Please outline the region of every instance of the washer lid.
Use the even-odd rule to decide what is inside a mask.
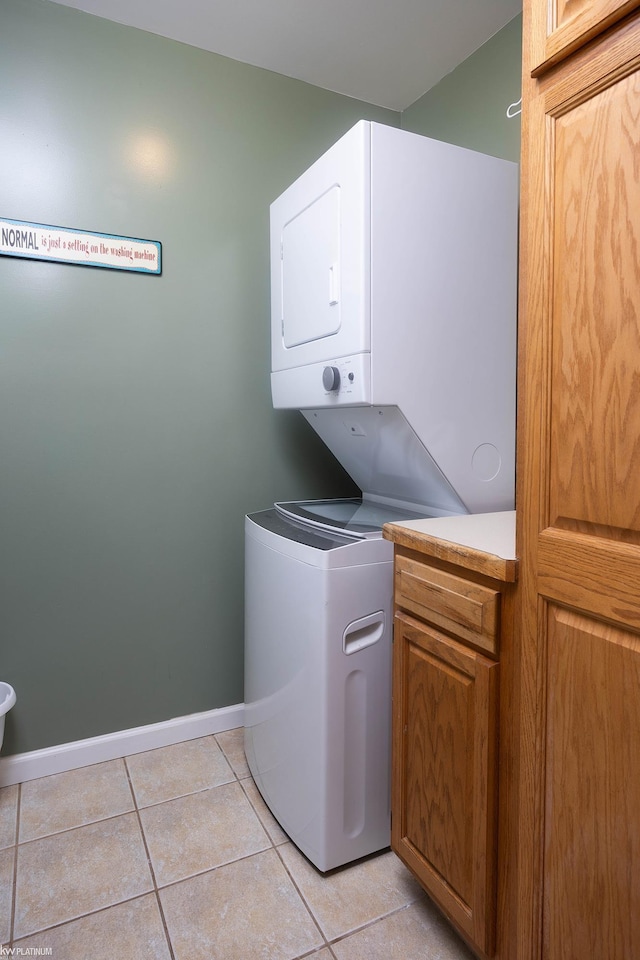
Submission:
[[[369,499],[386,503],[406,503],[414,505],[415,512],[423,507],[430,516],[464,514],[469,512],[455,490],[412,427],[398,406],[333,406],[324,408],[302,409],[302,414],[355,482],[358,487]]]
[[[398,522],[411,519],[424,519],[424,512],[420,513],[364,498],[346,498],[341,499],[313,500],[275,503],[274,508],[283,515],[293,520],[334,533],[338,532],[355,539],[365,539],[380,538],[383,524],[387,522]]]

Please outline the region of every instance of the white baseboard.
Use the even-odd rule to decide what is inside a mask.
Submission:
[[[177,718],[166,721],[24,753],[0,757],[0,787],[6,786],[153,749],[241,727],[244,723],[244,703]]]

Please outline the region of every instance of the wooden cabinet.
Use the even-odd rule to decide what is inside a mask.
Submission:
[[[640,0],[538,0],[531,7],[530,28],[526,39],[531,45],[529,68],[537,76],[559,62],[608,29],[640,6]]]
[[[395,579],[395,600],[397,606],[450,632],[458,639],[494,654],[497,650],[500,608],[500,592],[473,582],[457,573],[452,573],[424,563],[423,559],[416,559],[398,550],[395,559],[394,573]]]
[[[479,955],[492,956],[495,949],[498,846],[497,820],[498,806],[499,651],[502,633],[511,616],[511,586],[401,545],[401,527],[389,532],[395,540],[395,603],[393,687],[392,847]]]
[[[405,614],[399,613],[395,616],[394,661],[394,763],[392,809],[392,846],[430,894],[471,942],[489,954],[493,945],[495,914],[495,873],[496,831],[495,826],[498,664]]]
[[[640,14],[627,15],[638,4],[557,2],[558,9],[587,25],[600,17],[609,30],[595,37],[588,26],[553,69],[540,69],[538,36],[549,11],[546,0],[526,0],[524,14],[523,142],[518,457],[518,550],[520,558],[520,772],[517,960],[581,960],[586,957],[631,960],[640,953],[640,324]]]

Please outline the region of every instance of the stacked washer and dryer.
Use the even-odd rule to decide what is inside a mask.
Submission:
[[[360,121],[271,205],[271,383],[274,408],[298,408],[363,492],[357,499],[280,503],[245,519],[245,751],[254,780],[276,819],[309,860],[323,872],[390,845],[390,764],[393,549],[380,532],[385,521],[513,509],[514,495],[518,170],[515,164],[376,123]]]

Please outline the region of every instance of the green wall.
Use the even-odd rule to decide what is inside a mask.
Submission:
[[[7,717],[3,753],[27,751],[243,701],[243,516],[278,499],[351,493],[352,484],[297,412],[273,412],[269,389],[268,203],[361,116],[399,125],[400,116],[293,80],[41,0],[2,0],[0,7],[0,216],[162,241],[164,274],[158,277],[1,257],[0,271],[0,678],[14,685],[19,701]]]
[[[522,17],[518,16],[438,84],[402,113],[402,128],[508,160],[519,162],[521,125],[519,116],[513,119],[506,118],[507,107],[520,98],[522,70],[521,56],[522,36]]]
[[[273,412],[269,389],[268,209],[270,201],[361,116],[518,160],[520,123],[502,118],[520,87],[520,17],[401,115],[42,0],[0,0],[0,216],[156,240],[163,243],[163,275],[156,277],[0,257],[0,678],[14,685],[19,701],[7,717],[3,753],[15,753],[110,732],[243,701],[243,516],[278,499],[347,494],[353,489],[349,480],[297,412]]]

